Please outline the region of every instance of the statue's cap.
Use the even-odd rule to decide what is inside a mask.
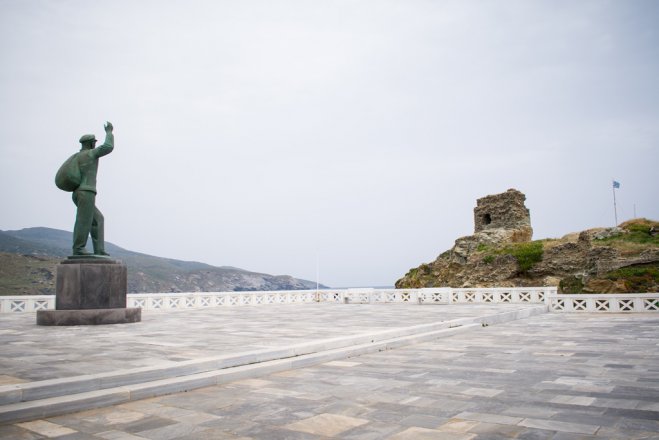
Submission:
[[[95,135],[93,134],[86,134],[82,136],[79,141],[81,143],[83,143],[96,140]]]

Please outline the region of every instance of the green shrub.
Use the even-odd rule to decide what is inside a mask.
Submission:
[[[542,241],[533,241],[531,242],[517,243],[506,246],[502,251],[502,253],[514,256],[517,261],[521,272],[528,272],[534,265],[542,260],[544,249]]]
[[[501,248],[493,250],[488,250],[488,253],[482,258],[483,263],[490,264],[494,261],[496,255],[512,255],[517,261],[520,272],[525,273],[529,271],[534,265],[542,260],[544,250],[543,241],[533,241],[531,242],[515,243],[507,245]]]

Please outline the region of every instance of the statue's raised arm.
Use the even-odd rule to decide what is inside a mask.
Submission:
[[[99,158],[108,154],[113,151],[114,147],[114,143],[113,126],[111,122],[107,121],[104,127],[106,135],[104,143],[98,147],[92,150],[92,154],[97,158]]]

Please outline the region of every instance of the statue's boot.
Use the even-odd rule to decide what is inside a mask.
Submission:
[[[74,248],[73,251],[73,255],[83,256],[87,256],[92,255],[91,253],[87,252],[85,248],[79,249]]]
[[[100,240],[92,238],[92,242],[94,250],[94,255],[103,256],[108,256],[111,254],[109,254],[105,251],[103,246],[101,244]]]

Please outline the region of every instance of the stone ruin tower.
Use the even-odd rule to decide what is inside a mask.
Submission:
[[[530,213],[524,204],[526,197],[523,193],[515,189],[509,189],[505,192],[500,194],[490,195],[477,200],[477,205],[474,209],[474,213],[475,235],[499,235],[499,241],[520,242],[530,241],[532,237],[532,231],[530,219]]]

